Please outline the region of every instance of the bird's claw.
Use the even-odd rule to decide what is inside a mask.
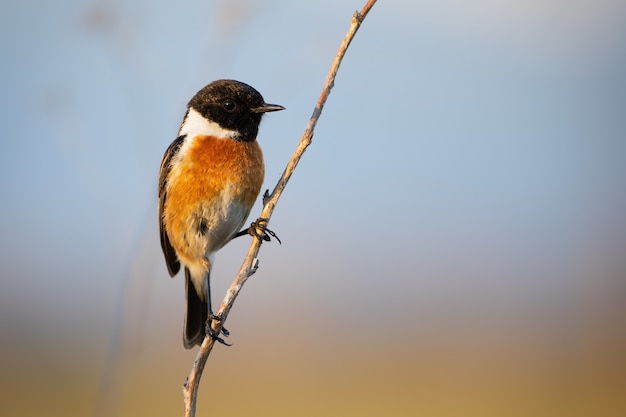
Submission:
[[[212,327],[212,322],[215,321],[219,322],[222,321],[222,317],[214,314],[210,314],[209,319],[206,324],[206,334],[210,336],[214,340],[226,346],[233,346],[224,340],[219,334],[223,334],[225,338],[230,336],[230,332],[226,328],[222,327],[218,333]]]
[[[248,230],[248,232],[250,235],[259,239],[262,241],[271,241],[271,237],[274,237],[281,245],[282,243],[278,237],[275,232],[267,228],[268,219],[262,218],[258,218],[256,221],[252,222]],[[261,232],[258,232],[260,228]]]

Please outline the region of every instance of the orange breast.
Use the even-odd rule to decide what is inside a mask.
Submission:
[[[219,138],[211,136],[196,136],[182,155],[178,165],[170,172],[164,214],[168,235],[180,258],[196,258],[198,251],[188,245],[194,244],[189,235],[195,233],[199,216],[210,217],[214,214],[216,219],[228,215],[229,205],[239,205],[249,210],[253,205],[259,193],[264,177],[264,166],[262,152],[258,142],[242,142],[227,138]],[[214,221],[213,227],[232,227],[218,222],[225,223],[224,219]],[[226,242],[206,242],[209,248],[214,245],[221,247]],[[208,209],[225,213],[206,213]],[[231,226],[237,228],[240,224]]]
[[[186,205],[192,204],[200,200],[210,200],[217,197],[227,183],[231,185],[232,190],[244,205],[252,206],[257,197],[264,178],[264,168],[262,152],[258,142],[242,142],[231,139],[221,138],[210,136],[196,136],[184,157],[182,168],[177,180],[176,187],[181,194],[174,199],[181,204]],[[168,192],[168,199],[173,196]]]

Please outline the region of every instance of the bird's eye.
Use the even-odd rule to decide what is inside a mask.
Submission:
[[[230,99],[228,99],[223,102],[223,108],[228,111],[231,111],[235,109],[236,105],[234,101]]]

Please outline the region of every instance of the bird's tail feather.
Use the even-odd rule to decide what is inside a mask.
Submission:
[[[196,345],[200,345],[204,339],[205,335],[205,328],[208,316],[208,305],[206,301],[202,301],[198,295],[192,282],[189,269],[185,267],[186,306],[186,310],[183,340],[184,347],[189,350]]]

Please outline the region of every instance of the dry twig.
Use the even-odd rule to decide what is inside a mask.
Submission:
[[[377,0],[368,0],[362,10],[354,13],[350,26],[332,64],[312,115],[300,141],[277,184],[271,194],[264,197],[264,207],[260,217],[269,220],[280,196],[303,154],[306,149],[310,144],[314,133],[314,129],[321,114],[326,101],[334,84],[335,77],[347,49],[364,19]],[[253,239],[248,252],[237,275],[231,285],[216,314],[223,319],[219,323],[213,320],[213,329],[218,335],[230,311],[236,298],[246,281],[255,271],[257,266],[255,261],[262,242],[259,238]],[[194,417],[199,384],[204,367],[215,342],[210,336],[205,338],[195,359],[190,373],[183,386],[183,391],[185,411],[185,417]]]

